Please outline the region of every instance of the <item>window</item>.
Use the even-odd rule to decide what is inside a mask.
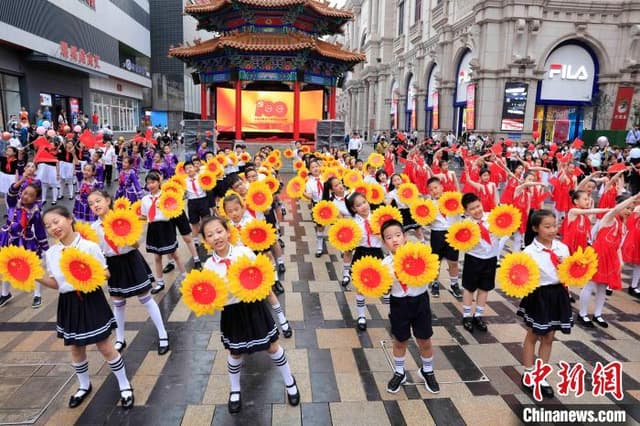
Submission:
[[[92,99],[93,108],[97,113],[100,123],[100,127],[107,125],[115,132],[135,132],[139,124],[139,101],[134,99],[93,92]]]
[[[10,117],[14,115],[17,120],[21,107],[19,79],[15,76],[4,74],[0,74],[0,128],[7,129],[9,125]]]
[[[404,34],[404,1],[400,1],[398,7],[398,36]]]
[[[415,0],[415,18],[414,22],[416,23],[420,21],[421,20],[421,16],[422,0]]]

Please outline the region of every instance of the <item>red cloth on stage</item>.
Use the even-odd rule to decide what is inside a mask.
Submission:
[[[598,208],[611,208],[615,207],[616,203],[616,199],[618,192],[616,185],[612,185],[609,189],[605,191],[600,199],[598,204]],[[600,213],[596,216],[600,219],[604,216],[605,213]]]
[[[518,178],[510,177],[501,196],[500,201],[503,204],[511,204],[513,201],[515,190],[519,183]]]
[[[525,189],[519,195],[514,197],[512,202],[513,206],[519,210],[521,214],[521,223],[518,231],[523,234],[526,232],[526,229],[532,196],[530,192]]]
[[[622,257],[624,262],[631,264],[640,265],[640,212],[633,212],[627,220],[627,228],[628,232],[622,246]]]
[[[622,288],[621,275],[621,265],[619,251],[622,242],[623,224],[621,218],[616,218],[614,224],[598,230],[593,246],[594,249],[598,255],[598,267],[596,273],[592,279],[596,283],[602,285],[608,285],[611,290],[618,290]]]
[[[585,248],[589,245],[588,240],[591,233],[591,222],[586,215],[579,215],[570,223],[567,218],[563,223],[562,238],[562,242],[567,245],[571,254],[572,254],[580,247]]]
[[[479,191],[478,196],[483,206],[484,212],[490,212],[495,206],[495,189],[490,189],[491,182],[483,184],[483,190]]]

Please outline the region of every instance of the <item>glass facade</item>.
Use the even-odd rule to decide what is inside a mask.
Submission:
[[[15,115],[17,120],[21,107],[19,78],[16,76],[5,74],[0,74],[0,128],[7,129],[11,115]]]
[[[117,96],[95,92],[92,92],[92,109],[96,111],[100,121],[99,126],[102,127],[105,123],[109,125],[112,131],[121,132],[135,132],[139,125],[140,109],[139,100],[130,98]]]

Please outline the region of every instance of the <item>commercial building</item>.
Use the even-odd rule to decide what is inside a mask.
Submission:
[[[346,27],[347,48],[366,51],[367,61],[348,76],[338,107],[338,116],[346,119],[350,130],[374,132],[387,129],[418,130],[422,135],[451,131],[460,134],[466,131],[516,138],[533,135],[555,140],[571,139],[579,135],[583,129],[625,129],[640,118],[640,3],[615,0],[595,2],[474,0],[347,0],[346,7],[354,11],[355,19]]]
[[[33,123],[37,111],[50,110],[55,125],[58,115],[63,111],[70,125],[77,122],[83,112],[90,120],[96,113],[100,127],[106,123],[116,132],[133,132],[139,126],[143,113],[145,89],[151,88],[150,60],[150,9],[148,0],[1,0],[0,5],[0,127],[5,128],[10,115],[17,115],[21,106],[25,106]]]

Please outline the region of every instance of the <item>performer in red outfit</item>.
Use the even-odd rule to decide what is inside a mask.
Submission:
[[[640,297],[640,289],[638,289],[638,284],[640,280],[640,206],[636,206],[633,213],[627,218],[627,233],[622,246],[622,260],[626,263],[632,265],[632,279],[631,284],[628,290],[629,294],[635,297]]]
[[[578,247],[585,248],[590,245],[591,239],[591,221],[588,215],[599,214],[606,214],[611,209],[593,209],[588,207],[592,200],[585,191],[579,190],[571,192],[571,199],[574,206],[568,213],[564,225],[564,229],[562,233],[562,242],[566,244],[572,254],[576,251]]]

